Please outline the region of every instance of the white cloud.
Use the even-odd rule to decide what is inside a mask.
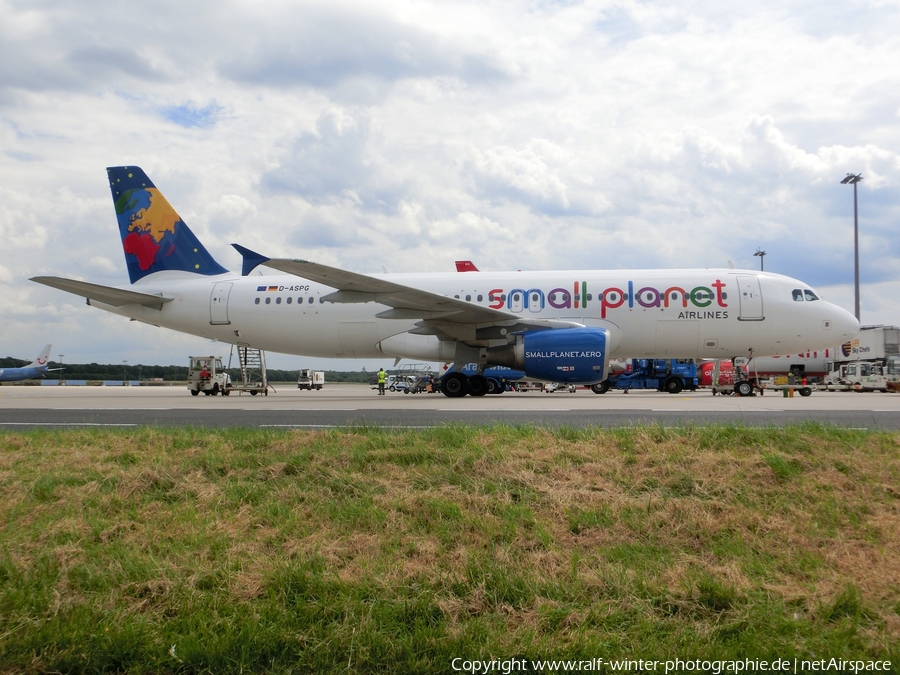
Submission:
[[[0,334],[0,352],[21,354],[15,344],[49,340],[39,312],[48,312],[69,344],[64,350],[102,361],[109,349],[145,350],[122,358],[180,362],[192,339],[106,316],[26,280],[36,274],[55,274],[117,284],[127,278],[103,168],[128,163],[142,166],[220,262],[235,269],[240,264],[232,240],[270,255],[293,254],[362,271],[452,270],[453,259],[469,258],[485,269],[681,266],[758,265],[754,250],[767,249],[766,266],[827,288],[832,297],[852,297],[852,191],[838,182],[847,171],[865,175],[859,189],[864,321],[900,323],[898,294],[900,138],[896,92],[900,87],[900,5],[884,1],[822,6],[775,3],[637,3],[632,0],[590,0],[568,3],[462,2],[303,2],[158,3],[149,15],[120,2],[0,1],[0,222],[0,279],[11,318]],[[95,347],[89,335],[100,328],[109,336]]]

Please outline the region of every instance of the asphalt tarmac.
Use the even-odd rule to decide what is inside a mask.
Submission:
[[[291,385],[279,385],[267,395],[191,396],[184,386],[109,387],[0,386],[0,430],[52,427],[197,426],[215,428],[237,426],[264,428],[323,428],[361,426],[424,428],[455,423],[487,425],[499,424],[562,427],[624,427],[644,425],[673,426],[719,424],[772,427],[811,422],[847,428],[900,431],[900,394],[840,392],[815,392],[809,397],[784,398],[779,391],[751,397],[713,396],[709,390],[673,395],[652,391],[611,392],[599,396],[584,388],[574,393],[508,392],[497,396],[449,398],[439,394],[388,393],[382,397],[366,385],[327,385],[320,391],[301,391]]]

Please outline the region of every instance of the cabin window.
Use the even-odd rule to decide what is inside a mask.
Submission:
[[[324,297],[320,297],[319,301],[321,305],[322,304],[325,302]]]
[[[722,292],[721,295],[723,300],[728,298],[727,292]]]
[[[803,293],[801,289],[794,289],[792,292],[792,296],[794,301],[797,302],[801,302],[804,300],[803,295]]]
[[[265,304],[267,304],[267,305],[271,303],[271,299],[270,297],[266,297],[265,300]]]
[[[465,300],[468,302],[472,301],[471,300],[471,296],[472,295],[468,294],[465,296]]]
[[[537,293],[533,293],[532,296],[532,302],[536,302],[535,303],[539,302],[540,297]]]
[[[820,299],[813,291],[809,289],[805,289],[804,292],[805,300],[810,301],[815,301]]]
[[[477,295],[477,300],[478,302],[482,302],[483,300],[483,296],[484,295],[481,294]]]
[[[593,295],[590,293],[588,293],[586,299],[590,301],[591,300],[593,299]]]
[[[276,304],[281,304],[282,300],[282,298],[281,297],[277,297],[276,300]]]
[[[292,297],[287,297],[286,299],[286,303],[288,304],[292,304]]]
[[[256,298],[255,299],[255,304],[260,304],[260,298],[258,297]]]
[[[495,301],[495,297],[493,293],[492,293],[488,295],[488,300],[489,302],[493,302]]]
[[[455,295],[454,296],[455,299],[460,299],[460,295],[457,294]]]

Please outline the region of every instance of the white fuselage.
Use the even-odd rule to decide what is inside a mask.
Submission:
[[[797,280],[776,274],[744,270],[711,269],[707,270],[657,270],[489,272],[372,275],[383,279],[530,318],[563,320],[610,330],[610,356],[701,358],[774,355],[832,347],[856,335],[860,325],[850,313],[824,300],[797,299],[809,286]],[[433,335],[409,335],[420,320],[376,318],[390,308],[376,303],[335,303],[322,300],[335,289],[290,275],[248,276],[233,274],[205,277],[179,272],[159,272],[128,288],[144,293],[160,294],[173,299],[158,309],[134,305],[118,307],[90,302],[103,309],[155,325],[228,343],[244,344],[269,351],[309,356],[370,358],[385,356],[452,361],[454,342],[442,342]]]

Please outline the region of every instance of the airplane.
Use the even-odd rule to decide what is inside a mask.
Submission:
[[[51,345],[48,343],[40,353],[29,365],[22,367],[0,369],[0,382],[5,382],[18,381],[37,378],[45,376],[49,370],[61,370],[61,368],[51,369],[48,368],[48,362],[51,349]]]
[[[32,277],[32,281],[85,297],[91,306],[146,323],[231,344],[311,357],[393,358],[478,364],[474,375],[451,371],[442,380],[442,392],[449,397],[482,396],[488,392],[488,380],[480,373],[489,366],[505,366],[525,372],[528,377],[568,384],[594,384],[607,379],[611,357],[727,358],[800,352],[841,343],[856,335],[860,325],[851,313],[822,299],[807,284],[792,278],[768,272],[730,269],[606,270],[361,274],[301,259],[270,258],[233,243],[243,260],[240,275],[218,264],[140,167],[108,167],[107,172],[131,285],[113,287],[53,276]],[[260,265],[286,274],[250,275]]]

